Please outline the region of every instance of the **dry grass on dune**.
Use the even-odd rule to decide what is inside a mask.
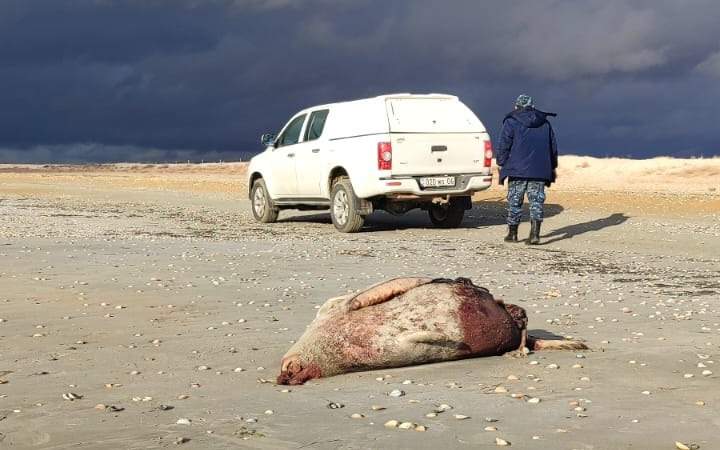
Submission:
[[[679,159],[667,157],[639,160],[616,158],[599,158],[583,156],[566,155],[560,157],[557,183],[553,184],[552,191],[624,191],[668,193],[703,194],[715,195],[720,192],[720,158],[698,159]],[[493,168],[497,178],[497,166]]]
[[[244,195],[247,191],[245,178],[247,169],[247,163],[225,163],[183,164],[133,164],[129,163],[88,165],[0,165],[0,181],[19,192],[28,189],[35,191],[57,189],[63,186],[82,187],[99,187],[105,189],[153,190]]]
[[[565,208],[602,210],[609,212],[622,212],[634,215],[651,215],[720,214],[720,158],[698,159],[680,159],[665,157],[642,160],[614,158],[599,158],[568,155],[560,157],[557,181],[548,192],[548,202],[561,205]],[[495,184],[491,189],[477,194],[474,199],[478,201],[489,200],[504,201],[506,187]]]
[[[679,159],[664,157],[642,160],[611,158],[596,158],[570,155],[561,157],[558,172],[558,189],[581,189],[585,187],[606,190],[640,190],[644,191],[697,193],[717,191],[720,187],[720,158],[700,159]]]

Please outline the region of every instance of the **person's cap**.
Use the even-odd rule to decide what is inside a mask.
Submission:
[[[515,102],[515,106],[519,108],[533,107],[534,106],[532,97],[528,95],[524,94],[520,94],[517,98]]]

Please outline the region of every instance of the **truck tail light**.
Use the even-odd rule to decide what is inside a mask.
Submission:
[[[489,140],[485,140],[484,143],[484,166],[487,167],[491,167],[493,154],[492,145],[491,141]]]
[[[378,154],[377,152],[378,166],[379,170],[392,170],[392,146],[390,142],[379,142],[377,146]]]

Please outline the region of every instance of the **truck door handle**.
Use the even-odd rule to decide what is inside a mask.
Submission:
[[[287,157],[291,158],[295,156],[295,153],[289,153],[288,152]]]
[[[312,153],[319,153],[320,151],[320,149],[318,148],[314,149],[312,149]]]
[[[443,145],[436,145],[431,147],[431,152],[438,152],[447,151],[447,146]]]

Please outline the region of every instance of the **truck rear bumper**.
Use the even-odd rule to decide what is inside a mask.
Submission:
[[[455,187],[427,188],[420,187],[420,176],[386,177],[381,178],[369,188],[369,192],[363,192],[361,197],[387,196],[391,197],[409,195],[429,198],[443,196],[450,196],[471,195],[475,192],[487,189],[492,185],[492,175],[488,174],[459,174],[455,176]]]

